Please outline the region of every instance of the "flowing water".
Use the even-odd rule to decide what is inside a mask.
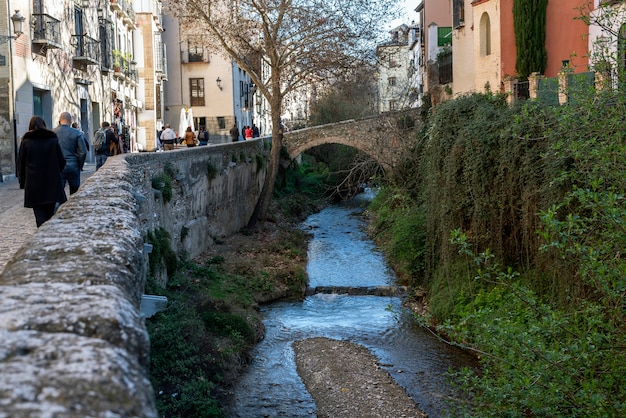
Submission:
[[[226,411],[229,417],[315,417],[315,405],[297,373],[292,345],[294,341],[320,336],[348,341],[365,346],[379,358],[379,362],[430,417],[448,416],[449,403],[458,404],[460,395],[450,384],[446,376],[449,369],[475,365],[475,360],[464,352],[441,342],[428,332],[416,326],[408,313],[403,311],[400,297],[352,296],[341,294],[316,294],[299,301],[289,301],[274,303],[261,309],[267,335],[253,350],[251,363],[234,390],[233,405]],[[367,287],[393,285],[395,278],[371,240],[362,232],[363,222],[359,215],[362,211],[358,204],[363,200],[355,200],[349,204],[332,206],[308,218],[302,226],[314,234],[309,246],[307,272],[309,276],[309,286]]]

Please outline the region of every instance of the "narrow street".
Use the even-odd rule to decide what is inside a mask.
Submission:
[[[32,209],[23,207],[24,199],[24,191],[20,189],[18,180],[17,178],[4,182],[0,182],[0,273],[15,253],[37,229]],[[87,179],[95,170],[95,163],[86,163],[81,174],[81,182]],[[66,187],[66,193],[69,198],[69,187]]]

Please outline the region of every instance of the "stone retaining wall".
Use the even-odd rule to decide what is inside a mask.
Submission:
[[[171,152],[127,155],[110,158],[106,165],[88,179],[71,199],[60,207],[56,215],[33,235],[6,266],[0,279],[0,417],[157,417],[153,391],[148,377],[149,355],[149,339],[139,308],[146,277],[147,256],[144,252],[144,239],[148,231],[163,227],[170,235],[173,250],[192,256],[201,252],[217,238],[244,227],[251,214],[263,182],[265,154],[263,140],[238,143],[178,150]],[[164,170],[174,174],[171,201],[165,202],[163,192],[152,187],[152,179]]]

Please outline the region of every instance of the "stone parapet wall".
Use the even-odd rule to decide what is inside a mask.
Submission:
[[[124,155],[110,158],[106,165],[88,179],[77,193],[17,251],[0,276],[0,417],[157,417],[154,395],[148,376],[149,356],[149,338],[139,308],[145,284],[147,256],[144,252],[144,239],[147,231],[161,227],[169,232],[176,251],[197,254],[213,242],[213,237],[225,235],[243,227],[251,215],[266,171],[257,165],[258,155],[265,155],[263,144],[260,140],[243,143],[179,150],[171,152]],[[152,178],[166,168],[175,173],[172,201],[165,203],[162,192],[152,188]],[[209,162],[216,171],[209,177]],[[181,241],[183,226],[189,231]]]

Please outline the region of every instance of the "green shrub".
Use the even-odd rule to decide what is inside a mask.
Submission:
[[[256,165],[256,172],[258,173],[263,170],[263,169],[265,165],[265,160],[261,154],[257,154],[255,155]]]
[[[163,196],[164,202],[169,202],[172,198],[173,194],[172,185],[172,177],[165,173],[162,173],[152,178],[151,183],[153,188],[161,191]]]
[[[178,264],[177,257],[171,246],[169,233],[164,228],[159,228],[151,232],[149,231],[146,235],[145,241],[153,246],[152,251],[149,256],[150,275],[155,276],[160,265],[164,265],[166,269],[168,276],[172,276],[176,272]]]
[[[207,176],[209,180],[210,181],[216,178],[218,173],[218,171],[216,167],[210,162],[208,162],[207,165]]]

